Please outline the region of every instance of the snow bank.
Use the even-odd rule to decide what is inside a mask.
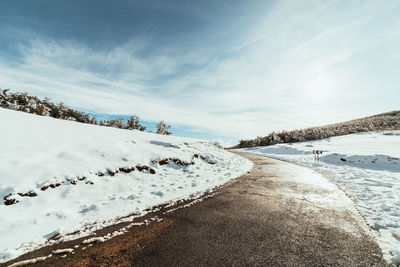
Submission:
[[[241,157],[218,148],[210,142],[192,139],[158,135],[132,130],[123,130],[49,118],[0,108],[0,238],[0,262],[4,262],[39,247],[50,240],[67,240],[91,233],[82,229],[95,229],[104,226],[106,221],[132,213],[140,214],[145,209],[172,200],[204,193],[248,171],[253,166],[251,162]]]
[[[363,133],[330,138],[317,141],[289,144],[280,144],[272,146],[241,149],[241,151],[265,155],[311,167],[323,173],[342,188],[353,200],[372,228],[378,231],[378,241],[385,253],[386,259],[400,266],[400,131],[390,131],[388,132],[377,132]],[[314,160],[313,150],[323,150],[319,161]]]

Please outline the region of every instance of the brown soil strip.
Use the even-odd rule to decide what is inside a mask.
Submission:
[[[137,170],[140,172],[148,171],[151,174],[156,174],[156,171],[152,168],[146,165],[138,165],[134,167],[122,167],[114,169],[108,168],[105,172],[100,171],[94,174],[100,177],[107,175],[113,177],[119,172],[128,173]],[[178,166],[183,166],[183,167],[195,164],[194,159],[199,158],[198,154],[194,154],[190,162],[186,162],[176,158],[167,158],[160,160],[152,160],[151,163],[154,164],[164,165],[168,164],[173,163]],[[16,195],[23,197],[35,197],[39,194],[32,190],[25,193],[11,193],[7,195],[3,198],[5,206],[13,205],[19,202],[18,200],[12,197]],[[85,176],[79,176],[72,179],[67,179],[61,183],[49,184],[45,185],[40,188],[41,191],[45,191],[50,188],[53,189],[63,184],[69,184],[76,185],[79,181],[83,181],[88,178]],[[209,164],[216,164],[216,162],[204,156],[200,156],[202,160]],[[93,185],[94,183],[91,181],[87,181],[84,183]]]

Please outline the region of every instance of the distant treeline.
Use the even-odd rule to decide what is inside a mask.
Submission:
[[[400,111],[392,111],[390,112],[384,113],[350,121],[322,126],[298,130],[275,132],[263,137],[257,137],[256,139],[246,140],[242,140],[233,148],[242,148],[260,146],[267,146],[274,145],[278,143],[292,143],[316,140],[331,137],[345,135],[362,132],[389,130],[400,130]]]
[[[117,128],[131,130],[138,130],[143,131],[147,128],[139,123],[139,117],[135,115],[131,116],[126,122],[123,118],[119,118],[112,120],[102,120],[98,122],[95,117],[90,117],[88,113],[75,110],[61,103],[55,104],[47,97],[42,100],[25,92],[10,93],[8,89],[0,90],[0,107],[20,111],[43,116],[47,116],[59,119],[74,121],[84,123],[97,125]],[[167,125],[161,120],[157,125],[157,133],[167,135],[172,134],[168,131],[171,127]]]

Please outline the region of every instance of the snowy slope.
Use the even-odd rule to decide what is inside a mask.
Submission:
[[[96,226],[67,237],[70,239],[89,234],[90,230],[106,225],[108,220],[135,212],[139,214],[145,209],[172,200],[200,194],[241,175],[252,167],[252,162],[218,148],[209,142],[194,139],[182,138],[98,126],[49,118],[0,108],[0,262],[7,261],[23,253],[43,245],[49,237],[60,234],[65,241],[65,234],[80,230],[85,226]]]
[[[330,138],[317,141],[289,144],[280,144],[272,146],[241,149],[246,152],[261,154],[311,167],[323,173],[342,188],[353,200],[372,228],[377,230],[379,243],[386,253],[386,257],[400,266],[400,131],[391,131],[389,132],[377,132],[363,133]],[[323,150],[319,161],[314,160],[313,150]]]

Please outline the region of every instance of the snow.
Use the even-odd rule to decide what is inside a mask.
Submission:
[[[53,253],[55,254],[59,254],[70,253],[74,250],[71,248],[67,248],[65,249],[61,249],[55,250]]]
[[[207,141],[146,133],[135,130],[124,130],[50,118],[0,108],[0,238],[0,263],[47,244],[54,239],[61,241],[88,235],[93,231],[110,223],[113,219],[132,214],[143,214],[147,208],[171,201],[200,195],[245,173],[252,167],[252,163],[244,158],[221,149]],[[10,205],[3,204],[4,199],[19,201]],[[148,166],[140,172],[137,167]],[[134,171],[122,171],[134,167]]]
[[[385,132],[369,132],[329,138],[317,141],[288,144],[278,144],[273,146],[239,149],[245,152],[260,154],[310,167],[322,173],[334,182],[351,197],[371,228],[376,230],[378,242],[382,249],[387,260],[400,266],[400,131],[387,131]],[[313,150],[322,150],[319,161],[314,158]]]

